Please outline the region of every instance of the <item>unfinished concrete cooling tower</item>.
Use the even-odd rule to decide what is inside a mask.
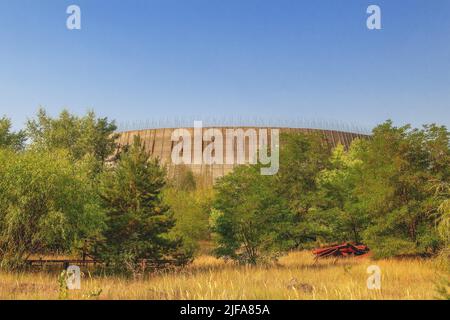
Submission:
[[[157,129],[150,129],[131,131],[119,132],[118,145],[121,146],[132,144],[134,136],[140,136],[146,150],[151,156],[159,158],[163,164],[167,165],[168,174],[173,177],[177,173],[179,166],[173,164],[171,156],[173,148],[177,143],[177,141],[172,141],[172,134],[176,128],[161,128]],[[269,140],[272,129],[279,129],[280,133],[289,132],[317,133],[323,136],[324,140],[330,147],[334,147],[340,143],[345,146],[348,147],[355,138],[367,138],[368,136],[363,134],[329,130],[310,129],[298,128],[283,128],[239,127],[239,129],[248,130],[255,130],[259,138],[259,130],[267,129]],[[224,164],[202,165],[194,164],[187,165],[195,175],[199,176],[201,181],[206,184],[211,184],[218,178],[232,171],[236,165]],[[216,128],[222,131],[223,137],[226,137],[226,129],[238,129],[237,127],[224,127]],[[245,146],[246,160],[248,164],[248,142]],[[184,128],[193,136],[194,134],[194,128]],[[203,142],[202,147],[202,152],[210,142]],[[236,142],[234,141],[233,149],[236,156]],[[202,132],[210,128],[204,127]],[[226,152],[224,149],[224,157],[226,157]]]

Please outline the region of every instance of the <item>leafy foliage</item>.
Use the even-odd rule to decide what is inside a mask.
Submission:
[[[183,164],[177,165],[174,169],[173,176],[170,182],[170,185],[174,190],[191,192],[197,189],[197,183],[195,175],[189,167]]]
[[[16,133],[10,131],[12,126],[11,122],[8,118],[4,117],[0,119],[0,148],[10,148],[15,151],[23,150],[26,138],[25,131],[20,131]]]
[[[274,178],[275,180],[272,186],[276,191],[279,197],[283,199],[289,206],[291,220],[289,222],[289,227],[285,229],[285,233],[284,237],[289,241],[290,248],[297,248],[304,247],[306,243],[316,241],[318,237],[323,236],[326,232],[326,228],[323,223],[322,219],[317,213],[319,185],[317,179],[322,171],[330,166],[330,147],[324,141],[323,136],[316,134],[294,132],[292,133],[282,133],[280,141],[280,167],[279,172]]]
[[[0,267],[13,269],[21,267],[29,255],[73,251],[82,244],[93,243],[92,254],[119,271],[136,269],[144,259],[153,265],[187,263],[198,248],[200,241],[209,240],[212,232],[217,246],[215,252],[218,256],[252,264],[275,258],[293,248],[303,248],[324,242],[354,241],[367,243],[377,257],[405,255],[430,255],[438,252],[449,261],[450,167],[449,133],[445,127],[430,125],[414,130],[410,126],[396,127],[389,121],[377,126],[370,139],[355,140],[347,151],[342,145],[331,151],[321,135],[301,133],[283,133],[281,137],[280,168],[276,176],[261,176],[259,166],[240,166],[217,182],[213,190],[204,188],[187,166],[177,166],[171,183],[167,183],[165,170],[157,160],[148,157],[139,139],[113,156],[116,151],[116,126],[106,118],[97,118],[92,111],[80,118],[65,111],[53,119],[40,109],[36,118],[28,122],[26,131],[12,132],[10,119],[0,118]]]
[[[206,241],[210,240],[209,218],[213,199],[213,191],[210,189],[204,189],[202,188],[189,191],[172,187],[165,190],[165,201],[173,212],[176,223],[171,233],[173,236],[183,238],[183,242],[184,250],[193,254],[199,250],[200,241]]]
[[[363,163],[361,170],[361,183],[358,188],[359,198],[364,205],[364,209],[370,216],[371,222],[364,234],[365,240],[378,256],[386,256],[406,254],[427,254],[436,252],[440,245],[438,234],[435,228],[436,215],[439,204],[434,196],[433,181],[448,181],[450,174],[449,134],[444,127],[430,126],[425,126],[422,130],[412,129],[408,126],[398,128],[393,126],[391,122],[387,122],[374,129],[374,133],[372,139],[365,142],[365,146],[360,153],[359,157]]]
[[[243,263],[254,264],[275,257],[285,249],[283,239],[285,227],[290,221],[290,217],[288,207],[283,198],[279,197],[274,187],[274,178],[270,176],[261,176],[258,166],[242,166],[235,169],[234,172],[220,179],[215,186],[216,195],[212,219],[212,225],[218,246],[215,253],[219,256],[233,259]]]
[[[362,207],[363,205],[359,200],[356,188],[360,183],[362,161],[357,158],[359,152],[361,152],[361,141],[355,141],[347,153],[343,145],[339,145],[334,149],[330,159],[331,166],[321,172],[317,180],[319,185],[318,200],[318,212],[316,213],[322,220],[322,224],[328,227],[324,238],[329,242],[343,242],[351,240],[356,243],[362,242],[362,233],[367,227],[369,220],[367,213]]]
[[[33,254],[51,252],[66,252],[72,250],[79,239],[91,236],[101,229],[103,218],[102,211],[99,205],[99,199],[91,183],[82,163],[72,164],[66,152],[42,152],[30,151],[19,153],[3,149],[0,153],[0,250],[1,268],[17,268],[23,266],[25,258]]]
[[[51,150],[64,149],[68,151],[73,160],[78,160],[83,158],[87,155],[91,155],[98,161],[103,162],[112,154],[116,147],[115,140],[118,137],[114,133],[116,126],[114,122],[109,122],[107,118],[96,118],[95,112],[88,112],[84,117],[79,117],[71,114],[66,110],[62,111],[57,119],[49,117],[44,109],[39,109],[36,119],[28,121],[27,126],[27,133],[31,139],[33,147],[42,150]]]
[[[377,257],[404,255],[429,255],[448,245],[448,193],[442,191],[449,182],[450,172],[449,134],[445,127],[431,125],[419,130],[406,126],[397,128],[389,121],[375,128],[371,139],[355,140],[348,151],[341,145],[331,152],[319,136],[295,133],[284,134],[281,139],[280,168],[278,175],[268,178],[260,176],[250,168],[237,170],[219,182],[216,188],[217,194],[213,216],[218,237],[218,255],[255,263],[260,252],[271,251],[262,248],[282,248],[305,247],[310,242],[342,242],[347,241],[366,242]],[[436,184],[441,186],[441,193],[436,197]],[[255,251],[253,255],[245,252],[246,246]]]
[[[316,199],[316,194],[318,190],[317,179],[320,172],[329,167],[330,147],[325,144],[322,136],[317,134],[295,133],[282,133],[280,141],[280,167],[279,172],[276,176],[278,181],[277,186],[282,196],[288,199],[291,210],[301,216],[308,213],[311,208],[315,205]]]

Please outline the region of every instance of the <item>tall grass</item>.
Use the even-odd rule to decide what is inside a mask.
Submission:
[[[323,260],[315,264],[310,252],[293,252],[279,261],[275,266],[253,267],[240,266],[207,256],[198,257],[190,267],[179,270],[150,275],[137,279],[99,276],[93,277],[86,272],[82,280],[82,290],[68,292],[68,299],[234,299],[414,299],[434,299],[438,297],[436,282],[449,274],[438,268],[432,260],[412,259],[398,260],[394,259],[374,261],[369,258],[354,258],[339,260]],[[0,273],[0,299],[59,299],[59,289],[57,273],[36,272],[16,274]],[[377,264],[382,270],[382,288],[378,290],[368,290],[366,283],[369,276],[366,272],[367,266]]]

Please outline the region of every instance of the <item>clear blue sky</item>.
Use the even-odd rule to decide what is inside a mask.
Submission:
[[[185,117],[260,117],[266,119],[289,119],[296,118],[341,121],[369,127],[390,118],[398,124],[410,123],[417,125],[434,122],[450,126],[450,0],[370,0],[123,0],[0,0],[0,114],[8,114],[19,128],[41,105],[54,115],[64,107],[78,114],[92,108],[100,115],[123,121]],[[382,9],[382,31],[369,31],[366,27],[366,7],[377,3]],[[82,12],[82,31],[66,30],[66,7],[71,4],[80,5]]]

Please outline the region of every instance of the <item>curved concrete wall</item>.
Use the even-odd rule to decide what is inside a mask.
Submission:
[[[174,176],[177,171],[177,166],[172,163],[171,155],[173,147],[178,143],[171,141],[172,134],[175,128],[162,128],[160,129],[151,129],[132,131],[121,132],[118,139],[118,143],[119,147],[133,143],[134,136],[140,136],[144,144],[147,151],[151,156],[160,158],[161,162],[167,166],[169,175]],[[279,129],[280,133],[289,132],[320,133],[324,138],[326,143],[331,147],[333,147],[340,143],[348,147],[355,138],[367,138],[367,135],[339,131],[296,128],[273,128],[274,129]],[[235,165],[224,164],[218,165],[199,165],[191,164],[187,166],[196,174],[200,176],[205,183],[210,184],[216,179],[232,171]],[[262,128],[246,127],[244,130],[252,129],[256,130],[258,137],[260,129],[267,129],[270,140],[270,133],[272,128]],[[236,127],[217,128],[222,131],[223,138],[226,138],[226,129],[239,129]],[[194,128],[185,128],[193,137],[194,133]],[[203,150],[209,143],[203,142]],[[209,128],[203,127],[203,132]],[[248,157],[248,150],[246,150],[247,155]]]

